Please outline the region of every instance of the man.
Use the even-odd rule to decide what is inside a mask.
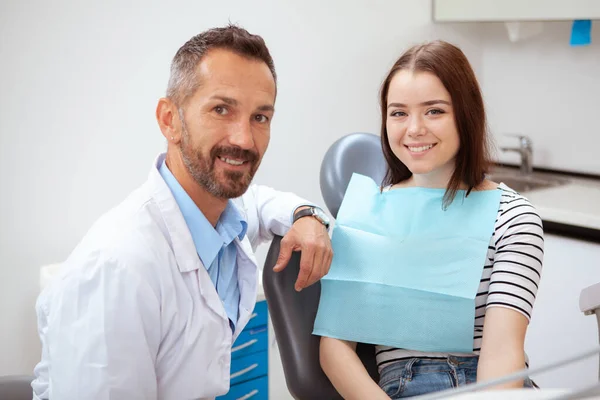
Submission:
[[[315,282],[327,273],[332,256],[326,221],[312,205],[292,194],[250,184],[268,145],[276,95],[276,76],[272,59],[262,39],[240,28],[229,27],[210,30],[192,38],[175,55],[166,97],[159,100],[156,112],[158,124],[168,143],[167,153],[159,156],[153,165],[147,182],[124,201],[97,221],[65,263],[65,272],[42,293],[37,303],[39,331],[43,347],[41,361],[35,368],[34,397],[40,399],[194,399],[213,398],[228,391],[232,343],[247,323],[254,308],[257,291],[257,267],[253,252],[257,245],[277,235],[285,235],[276,270],[284,269],[293,251],[302,251],[301,268],[296,285],[297,291]]]

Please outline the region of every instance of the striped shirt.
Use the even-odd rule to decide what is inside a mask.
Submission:
[[[528,200],[505,185],[501,183],[498,188],[503,191],[493,234],[491,238],[475,303],[475,312],[473,353],[478,355],[481,347],[485,313],[489,307],[503,307],[515,310],[530,319],[541,275],[544,243],[542,221],[535,209]],[[417,357],[422,358],[447,358],[448,353],[439,353],[423,352],[392,348],[387,346],[376,346],[376,357],[379,371],[394,362]],[[452,355],[465,355],[457,352]]]

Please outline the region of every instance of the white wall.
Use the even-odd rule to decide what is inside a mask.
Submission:
[[[499,32],[498,39],[481,33],[489,28],[474,24],[432,25],[430,3],[423,0],[283,1],[171,2],[170,7],[142,2],[81,2],[61,0],[53,2],[12,0],[0,2],[0,184],[0,374],[30,373],[40,354],[34,312],[39,266],[63,260],[95,219],[144,180],[154,156],[165,147],[153,116],[156,103],[166,87],[169,63],[177,48],[193,35],[212,26],[235,22],[264,37],[272,52],[279,75],[279,94],[270,147],[256,180],[282,190],[290,190],[321,203],[318,181],[319,162],[330,143],[351,131],[379,131],[377,94],[381,80],[397,56],[412,43],[440,37],[461,45],[483,79],[488,104],[498,108],[492,118],[494,128],[531,131],[535,121],[543,120],[540,130],[549,130],[560,121],[580,121],[572,146],[594,139],[584,120],[592,115],[590,104],[581,113],[571,105],[567,114],[557,117],[557,107],[569,102],[557,96],[556,104],[545,103],[526,116],[524,104],[511,105],[529,91],[529,86],[515,86],[507,93],[494,83],[498,68],[490,64],[495,45],[504,63],[515,62],[508,54],[513,49]],[[553,43],[545,43],[564,55],[553,70],[560,79],[570,77],[568,57],[570,50]],[[584,168],[596,160],[584,144],[577,157],[560,159]],[[507,125],[503,116],[521,113]],[[544,148],[541,138],[535,138],[536,148]],[[597,88],[599,79],[584,84]],[[530,66],[527,75],[539,73]],[[549,96],[538,89],[536,97]],[[589,64],[585,73],[593,78]],[[591,50],[583,50],[578,54],[591,54]]]
[[[432,26],[430,4],[422,0],[398,1],[322,1],[284,2],[279,1],[177,2],[151,4],[147,2],[82,2],[61,0],[49,3],[44,1],[0,2],[0,182],[0,305],[0,374],[30,373],[39,356],[34,312],[39,266],[63,260],[96,218],[144,180],[155,155],[165,147],[154,119],[155,104],[166,88],[170,61],[179,46],[199,31],[233,21],[264,37],[270,48],[279,74],[279,94],[270,147],[256,180],[283,190],[292,190],[312,200],[322,202],[317,179],[321,157],[332,142],[349,131],[378,131],[377,89],[389,66],[409,44],[442,36],[463,45],[476,66],[480,65],[478,39],[472,27],[458,28]]]
[[[577,47],[569,46],[571,22],[543,22],[542,33],[515,43],[509,41],[504,25],[499,23],[484,24],[484,35],[482,39],[482,71],[481,80],[488,109],[491,129],[498,145],[514,145],[516,141],[501,136],[506,133],[518,133],[530,136],[533,141],[534,165],[555,169],[600,174],[600,160],[598,153],[600,146],[600,123],[597,118],[600,92],[600,26],[594,21],[591,46]],[[502,161],[519,163],[519,155],[499,152],[498,156]]]

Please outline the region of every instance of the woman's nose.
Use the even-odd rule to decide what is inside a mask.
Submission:
[[[407,130],[407,134],[412,137],[423,136],[426,132],[426,130],[422,120],[419,116],[412,116],[409,121],[409,125]]]

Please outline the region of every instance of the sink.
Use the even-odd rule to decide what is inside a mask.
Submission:
[[[512,189],[520,193],[527,192],[565,185],[570,182],[568,180],[554,177],[542,177],[534,174],[530,175],[520,175],[517,173],[509,173],[503,172],[501,173],[493,173],[487,176],[489,179],[497,183],[503,183]]]

